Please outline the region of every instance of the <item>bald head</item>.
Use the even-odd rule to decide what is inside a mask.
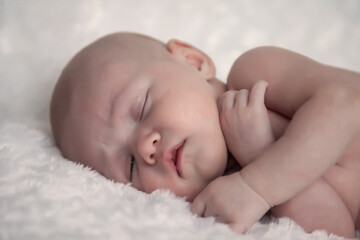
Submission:
[[[75,104],[80,101],[90,101],[92,94],[81,94],[85,91],[90,91],[96,89],[96,87],[90,89],[90,85],[96,86],[102,78],[102,75],[106,74],[106,69],[110,66],[123,62],[133,62],[148,61],[160,58],[169,57],[169,53],[166,48],[165,44],[155,39],[142,35],[131,33],[115,33],[101,38],[87,46],[74,56],[61,73],[54,90],[50,106],[50,116],[52,129],[55,141],[57,145],[65,156],[69,158],[69,154],[67,146],[71,140],[68,136],[69,131],[74,133],[77,129],[76,123],[70,124],[75,119],[71,111],[77,111]]]
[[[200,50],[184,42],[173,39],[166,44],[142,35],[127,33],[118,33],[101,38],[83,49],[70,61],[63,71],[55,87],[51,103],[51,123],[54,136],[57,145],[65,157],[72,161],[79,162],[90,167],[109,179],[124,183],[132,182],[134,187],[145,192],[150,192],[160,188],[173,190],[177,195],[192,198],[210,181],[221,174],[225,169],[227,152],[224,138],[220,127],[217,104],[217,100],[224,91],[226,86],[215,78],[215,68],[211,59]],[[181,147],[184,154],[184,161],[188,166],[182,176],[172,160],[179,156]]]

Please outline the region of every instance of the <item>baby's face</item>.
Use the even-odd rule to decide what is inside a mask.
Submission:
[[[131,182],[134,187],[142,191],[149,193],[157,189],[169,189],[179,196],[186,196],[190,201],[213,179],[223,174],[227,159],[227,152],[224,138],[220,126],[216,101],[216,97],[210,85],[199,73],[195,68],[177,61],[159,61],[145,63],[121,62],[103,67],[101,72],[95,73],[96,77],[77,87],[73,105],[70,117],[79,124],[72,123],[76,131],[68,129],[68,146],[72,155],[110,179],[124,183]]]

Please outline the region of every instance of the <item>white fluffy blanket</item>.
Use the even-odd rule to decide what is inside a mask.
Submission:
[[[30,127],[23,124],[10,123],[3,125],[0,129],[0,239],[123,239],[197,239],[244,239],[248,240],[263,239],[294,239],[310,239],[314,240],[331,239],[342,239],[336,236],[328,236],[324,231],[318,231],[311,234],[305,233],[302,229],[289,219],[271,220],[264,220],[263,223],[258,223],[244,235],[236,235],[226,225],[215,223],[213,218],[203,219],[191,214],[188,203],[167,191],[158,191],[149,195],[138,191],[129,186],[110,181],[90,169],[68,161],[62,157],[54,145],[49,131],[43,127]]]
[[[48,118],[48,105],[53,86],[62,68],[72,55],[86,44],[105,34],[116,31],[134,31],[148,34],[165,41],[175,37],[189,42],[201,48],[213,58],[218,70],[218,77],[224,80],[234,59],[247,49],[261,45],[275,45],[297,51],[326,63],[360,71],[360,0],[305,0],[301,1],[275,0],[201,0],[197,1],[189,0],[178,1],[174,0],[103,0],[54,1],[44,0],[21,1],[17,0],[0,0],[0,239],[201,239],[340,239],[335,236],[329,236],[320,230],[309,235],[288,219],[266,219],[252,227],[246,235],[237,235],[230,231],[226,225],[215,223],[213,218],[202,219],[192,215],[186,202],[165,191],[159,191],[149,195],[137,191],[128,186],[114,183],[85,167],[72,163],[61,157],[52,140]]]

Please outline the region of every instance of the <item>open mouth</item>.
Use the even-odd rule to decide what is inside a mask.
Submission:
[[[182,176],[181,166],[182,154],[184,147],[186,141],[184,140],[180,145],[176,146],[172,153],[172,160],[176,169],[177,173],[181,178]]]

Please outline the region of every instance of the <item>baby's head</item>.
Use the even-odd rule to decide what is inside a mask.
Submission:
[[[131,182],[135,188],[149,193],[157,189],[171,189],[177,196],[185,196],[190,200],[200,192],[210,181],[224,173],[227,160],[227,151],[224,138],[220,127],[217,100],[224,90],[224,85],[215,79],[215,68],[211,59],[201,51],[194,47],[177,40],[171,40],[166,44],[146,36],[130,33],[116,33],[100,39],[86,47],[75,56],[64,69],[56,85],[51,102],[51,121],[54,137],[57,145],[65,157],[73,161],[81,163],[92,168],[108,178],[118,182],[126,183]]]

